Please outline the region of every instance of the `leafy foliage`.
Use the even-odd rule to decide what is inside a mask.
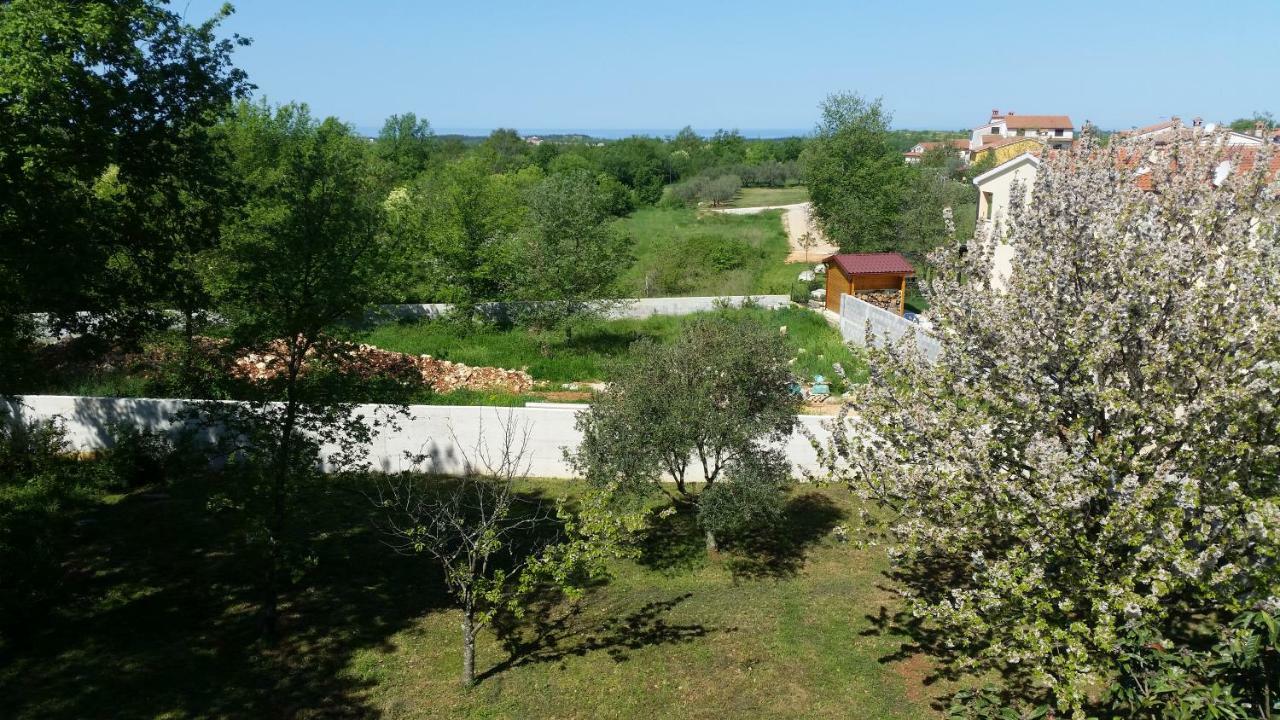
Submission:
[[[208,21],[192,26],[164,3],[151,0],[67,3],[44,0],[16,0],[0,5],[0,221],[0,342],[6,361],[31,328],[16,317],[17,312],[50,311],[57,326],[78,327],[77,310],[97,313],[97,331],[133,342],[157,322],[156,307],[194,311],[205,299],[195,278],[191,257],[214,240],[230,188],[221,155],[207,132],[230,101],[249,90],[244,72],[229,64],[234,49],[248,41],[217,36],[219,24],[232,12],[228,4]]]
[[[895,241],[895,224],[903,199],[906,171],[900,153],[890,145],[888,128],[891,117],[879,100],[869,101],[854,93],[830,95],[822,105],[822,117],[802,159],[815,217],[821,224],[826,235],[845,252],[883,251],[893,249]]]

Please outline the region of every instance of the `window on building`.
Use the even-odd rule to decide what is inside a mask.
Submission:
[[[1058,137],[1062,137],[1064,134],[1064,130],[1062,129],[1055,129],[1054,134]]]
[[[990,133],[993,134],[997,135],[1001,134],[1000,128],[998,127],[993,127],[990,129]]]
[[[984,208],[983,216],[985,220],[990,220],[992,217],[992,192],[982,192]]]

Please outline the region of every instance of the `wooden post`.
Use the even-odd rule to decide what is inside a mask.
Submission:
[[[901,279],[900,296],[900,309],[899,316],[905,316],[905,296],[906,292],[907,276],[904,274]]]

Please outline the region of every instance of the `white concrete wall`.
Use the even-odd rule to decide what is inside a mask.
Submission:
[[[942,349],[937,338],[927,332],[917,324],[850,295],[845,294],[841,296],[840,329],[844,341],[865,347],[869,344],[875,347],[882,347],[886,340],[896,342],[905,336],[913,334],[917,345],[928,360],[936,361]],[[868,323],[870,323],[870,337],[868,337]]]
[[[738,308],[749,299],[761,306],[770,309],[788,306],[790,300],[788,295],[755,295],[751,296],[706,296],[627,299],[605,313],[606,317],[613,319],[628,318],[645,318],[657,315],[683,315],[713,310],[721,303]],[[447,313],[454,307],[450,304],[437,303],[433,304],[406,304],[381,306],[380,310],[388,315],[399,318],[435,318]],[[502,316],[510,305],[502,303],[485,303],[480,306],[480,312]]]
[[[540,407],[512,408],[485,406],[446,406],[408,405],[409,418],[399,420],[398,428],[377,431],[368,449],[373,467],[383,473],[410,469],[404,453],[430,457],[430,471],[455,475],[465,473],[468,462],[482,468],[480,448],[493,457],[502,447],[504,425],[512,422],[521,437],[528,431],[528,472],[535,477],[573,477],[573,472],[564,459],[563,450],[576,448],[582,437],[574,427],[577,407],[558,408]],[[0,410],[10,418],[25,421],[63,418],[73,450],[90,451],[110,446],[113,424],[131,424],[154,430],[176,430],[175,414],[195,405],[192,401],[173,399],[140,399],[28,395],[14,401],[0,400]],[[782,446],[798,471],[818,471],[815,452],[807,438],[797,431]],[[830,417],[802,416],[799,421],[825,443],[830,434],[822,426]],[[354,411],[369,417],[391,406],[359,405]]]

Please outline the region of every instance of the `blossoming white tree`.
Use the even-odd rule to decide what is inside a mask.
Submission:
[[[1029,202],[1016,203],[999,228],[982,230],[966,248],[945,248],[934,256],[939,272],[928,285],[932,322],[945,343],[939,362],[929,365],[906,343],[871,352],[873,375],[850,405],[857,410],[824,453],[830,468],[875,505],[895,566],[908,579],[901,587],[914,615],[940,631],[961,664],[975,671],[997,670],[1076,717],[1118,676],[1115,655],[1135,638],[1185,638],[1210,618],[1277,604],[1280,587],[1277,571],[1280,372],[1280,205],[1269,151],[1229,149],[1210,141],[1165,148],[1117,143],[1102,149],[1086,137],[1076,151],[1045,157]],[[992,250],[998,240],[1014,248],[1014,272],[1002,290],[989,284]]]

